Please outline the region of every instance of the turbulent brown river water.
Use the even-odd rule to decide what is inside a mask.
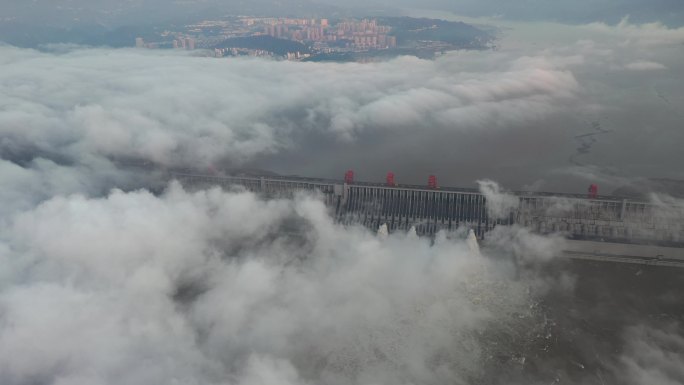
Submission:
[[[538,298],[534,319],[523,321],[514,328],[492,337],[489,346],[506,344],[514,347],[515,352],[493,349],[487,360],[483,383],[517,383],[548,384],[555,383],[588,384],[680,384],[684,382],[684,269],[589,261],[558,260],[535,274],[558,279],[558,289],[547,292]],[[560,283],[565,275],[573,277],[574,285],[572,289],[563,288]]]

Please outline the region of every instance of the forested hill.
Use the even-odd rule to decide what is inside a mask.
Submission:
[[[468,46],[472,44],[484,44],[494,39],[489,33],[469,24],[458,22],[424,18],[396,17],[378,18],[378,24],[388,25],[392,27],[392,35],[396,35],[399,45],[409,45],[413,42],[420,41],[439,41],[458,46]]]

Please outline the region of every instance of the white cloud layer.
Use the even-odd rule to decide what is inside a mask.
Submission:
[[[549,67],[524,68],[506,63],[480,72],[456,54],[435,62],[406,57],[375,65],[295,63],[260,60],[217,60],[209,58],[195,58],[157,52],[85,50],[54,54],[0,47],[3,69],[0,79],[3,110],[0,114],[1,134],[15,146],[34,146],[41,150],[69,155],[78,152],[98,155],[138,157],[164,164],[209,163],[223,157],[240,161],[291,146],[287,138],[294,133],[323,132],[344,140],[353,140],[359,133],[370,130],[401,131],[431,123],[435,130],[466,130],[476,125],[503,126],[511,121],[527,121],[556,109],[556,103],[572,97],[578,86],[571,73]]]
[[[187,193],[175,185],[160,198],[144,191],[128,193],[117,191],[99,200],[76,196],[56,198],[20,216],[0,234],[0,383],[11,385],[31,382],[65,384],[164,383],[228,384],[377,383],[441,383],[454,380],[465,381],[480,375],[482,358],[488,354],[478,342],[478,333],[519,320],[511,313],[532,317],[525,286],[514,282],[502,284],[501,277],[484,258],[472,253],[464,241],[441,240],[431,247],[429,241],[398,235],[382,240],[359,228],[344,229],[332,223],[321,203],[308,199],[262,202],[250,193],[228,193],[215,190]],[[293,237],[278,235],[283,225],[298,234]]]

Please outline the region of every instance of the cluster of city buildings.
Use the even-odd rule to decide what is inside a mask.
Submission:
[[[174,49],[181,49],[194,50],[196,47],[196,41],[194,38],[186,37],[177,37],[179,38],[173,40],[172,45]]]
[[[276,19],[257,20],[264,24],[264,33],[269,36],[303,42],[344,42],[345,47],[357,49],[380,49],[397,47],[396,37],[389,34],[392,29],[388,26],[378,25],[377,20],[370,20],[366,19],[358,21],[354,20],[341,21],[335,25],[331,25],[328,19],[298,19],[284,18]]]
[[[329,25],[328,19],[299,19],[284,18],[280,19],[266,19],[257,21],[264,24],[264,34],[278,38],[283,38],[298,41],[321,41],[326,40],[325,32]]]
[[[196,38],[179,36],[169,43],[165,42],[147,42],[141,37],[137,37],[135,40],[135,44],[136,48],[146,48],[150,49],[167,48],[181,49],[192,50],[196,49]]]
[[[262,57],[274,57],[273,53],[266,50],[257,49],[241,48],[214,48],[214,57],[220,58],[223,57],[239,56]],[[285,54],[283,58],[287,60],[296,61],[305,59],[311,57],[311,54],[298,52],[293,52]]]
[[[376,19],[344,20],[334,23],[325,18],[270,18],[234,17],[228,20],[204,21],[187,26],[181,31],[166,31],[158,36],[157,41],[149,42],[140,37],[135,39],[135,47],[153,49],[166,48],[192,50],[203,48],[212,49],[215,57],[236,56],[277,56],[262,47],[240,46],[221,48],[222,44],[232,38],[266,36],[303,43],[309,52],[289,52],[279,57],[289,60],[302,60],[318,53],[345,52],[357,52],[392,48],[397,46],[396,37],[391,35],[391,27],[378,24]]]

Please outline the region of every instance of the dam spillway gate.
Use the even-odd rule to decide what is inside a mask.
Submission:
[[[422,186],[393,186],[359,182],[355,183],[295,177],[251,177],[203,175],[174,173],[170,177],[177,180],[187,188],[205,188],[215,186],[234,189],[238,186],[270,198],[291,197],[300,192],[309,192],[319,195],[337,221],[345,225],[358,224],[375,229],[386,223],[389,231],[406,231],[415,226],[418,235],[433,235],[440,231],[453,231],[465,227],[473,230],[479,239],[484,239],[487,233],[499,225],[520,225],[540,234],[561,233],[572,239],[595,240],[622,243],[656,244],[665,246],[684,247],[684,209],[678,207],[613,197],[604,197],[593,199],[570,194],[510,193],[514,203],[494,215],[485,195],[480,191],[472,189],[429,189]]]

